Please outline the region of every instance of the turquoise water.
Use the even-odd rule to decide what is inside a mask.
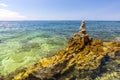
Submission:
[[[50,56],[57,52],[59,50],[65,48],[66,45],[70,37],[72,37],[73,34],[79,31],[79,28],[81,21],[0,21],[0,72],[2,75],[6,75],[16,70],[22,69],[27,67],[33,64],[40,59],[41,59],[44,57]],[[96,39],[101,39],[105,41],[120,41],[120,21],[88,21],[86,22],[87,28],[87,30],[90,36],[94,37]]]

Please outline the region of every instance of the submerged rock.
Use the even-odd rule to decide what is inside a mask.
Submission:
[[[34,65],[29,67],[25,70],[18,73],[13,73],[15,74],[10,77],[6,78],[6,80],[8,79],[19,80],[99,80],[101,79],[100,76],[104,78],[106,76],[104,76],[105,74],[103,73],[109,73],[110,69],[111,71],[110,75],[114,76],[118,75],[120,76],[120,70],[117,71],[119,74],[115,73],[117,72],[112,72],[114,71],[120,67],[120,43],[114,42],[103,42],[100,40],[94,40],[93,38],[89,37],[86,31],[85,22],[83,21],[79,32],[74,35],[69,41],[67,47],[66,45],[66,49],[58,51],[56,54],[51,57],[45,58],[40,60],[35,64]],[[107,80],[105,79],[103,79],[103,80]],[[114,63],[113,65],[111,64]],[[115,67],[116,69],[113,68]]]

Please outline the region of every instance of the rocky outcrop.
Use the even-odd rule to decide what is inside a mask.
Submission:
[[[23,71],[20,72],[16,74],[14,74],[13,80],[95,80],[99,80],[101,79],[100,76],[102,76],[104,77],[105,73],[109,72],[109,70],[115,71],[114,68],[116,68],[116,71],[119,67],[120,69],[120,43],[114,42],[103,42],[100,40],[94,40],[93,38],[89,37],[86,31],[86,29],[85,22],[83,21],[79,32],[75,34],[74,35],[69,41],[67,45],[65,50],[61,50],[51,57],[45,58],[39,61],[35,64],[32,66],[31,66]],[[117,74],[116,72],[113,76]],[[113,65],[111,64],[114,63]],[[119,72],[119,70],[117,71]],[[103,73],[104,75],[102,75]],[[119,74],[118,75],[120,76]]]

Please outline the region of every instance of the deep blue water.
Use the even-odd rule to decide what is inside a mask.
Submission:
[[[21,35],[26,35],[33,32],[33,33],[36,32],[46,32],[44,33],[51,35],[49,34],[54,34],[64,36],[68,38],[70,38],[72,35],[73,34],[78,31],[81,23],[81,21],[1,21],[0,24],[0,36],[1,40],[4,39],[4,40],[7,39],[19,37],[20,35],[23,36]],[[116,37],[119,36],[120,32],[120,21],[88,21],[86,22],[87,28],[87,32],[88,30],[89,35],[95,38],[97,38],[105,40],[108,38],[110,38],[111,39]]]
[[[41,58],[54,54],[58,50],[63,49],[67,43],[67,42],[72,35],[77,32],[79,31],[79,26],[80,28],[81,21],[0,21],[0,73],[4,74],[5,75],[12,72],[17,69],[21,69],[30,65],[31,65]],[[89,35],[95,39],[101,39],[105,41],[120,41],[120,21],[86,21],[86,27]]]

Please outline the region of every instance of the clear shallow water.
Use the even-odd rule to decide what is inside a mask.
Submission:
[[[67,43],[67,42],[72,35],[80,30],[79,29],[79,28],[81,21],[10,21],[0,21],[0,73],[4,75],[6,75],[16,70],[25,68],[26,67],[33,64],[38,60],[44,57],[49,56],[55,53],[59,50],[64,48]],[[87,28],[87,30],[90,36],[94,37],[96,39],[101,39],[105,41],[120,41],[120,21],[88,21],[86,22]]]

